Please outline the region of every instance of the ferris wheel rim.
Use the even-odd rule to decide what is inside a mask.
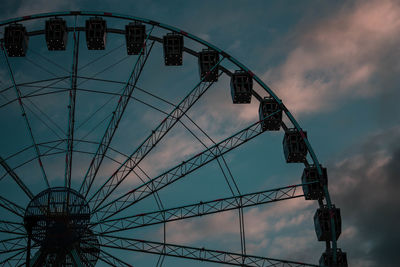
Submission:
[[[19,22],[44,18],[62,16],[93,16],[108,17],[140,22],[162,28],[177,33],[181,34],[185,37],[189,38],[218,52],[227,59],[241,69],[249,73],[252,77],[277,103],[281,105],[282,109],[299,132],[303,132],[300,125],[278,96],[274,93],[272,89],[267,85],[253,72],[238,60],[225,51],[202,39],[192,34],[170,25],[162,23],[156,21],[134,16],[131,16],[119,13],[104,12],[98,11],[66,11],[64,12],[56,12],[42,13],[14,18],[6,20],[0,22],[0,26],[6,25]],[[304,138],[308,150],[311,155],[314,164],[320,173],[319,161],[310,143]]]

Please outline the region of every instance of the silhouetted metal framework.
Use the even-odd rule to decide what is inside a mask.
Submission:
[[[33,145],[34,146],[38,161],[43,177],[44,180],[48,188],[49,184],[46,173],[44,169],[43,164],[41,158],[40,152],[38,149],[32,130],[28,117],[26,113],[24,105],[21,96],[22,96],[21,92],[17,86],[15,81],[14,74],[11,68],[6,50],[4,48],[3,42],[1,42],[1,46],[3,53],[4,59],[8,67],[9,75],[12,82],[15,93],[18,99],[19,104],[21,112],[21,115],[23,118]]]
[[[275,93],[251,71],[232,56],[215,46],[191,34],[174,27],[151,20],[130,16],[105,12],[70,11],[32,15],[0,22],[0,27],[5,26],[4,38],[0,40],[5,65],[12,85],[1,89],[0,94],[5,100],[0,106],[0,110],[12,104],[19,105],[28,136],[31,141],[30,145],[10,155],[0,155],[0,164],[5,172],[0,178],[10,177],[29,199],[29,203],[25,209],[7,197],[0,195],[0,210],[8,212],[11,217],[0,220],[0,265],[19,266],[93,266],[99,261],[111,266],[133,266],[113,251],[136,251],[159,255],[157,267],[162,266],[165,256],[242,266],[318,266],[313,264],[248,255],[246,251],[246,243],[243,208],[302,197],[318,201],[319,207],[316,214],[316,231],[318,238],[326,243],[326,251],[322,254],[319,266],[347,266],[347,255],[337,247],[337,238],[342,230],[340,214],[332,203],[329,195],[326,170],[319,162],[308,140],[307,135]],[[294,185],[245,194],[241,193],[223,155],[265,132],[281,130],[285,132],[283,148],[287,162],[303,163],[305,167],[301,184]],[[249,104],[252,97],[260,102],[258,121],[220,141],[215,141],[194,121],[186,113],[224,73],[229,76],[231,84],[226,86],[227,91],[231,91],[233,104]],[[239,211],[241,253],[237,253],[170,244],[166,242],[166,223],[223,212],[230,210]],[[184,66],[183,53],[196,57],[199,64],[200,81],[176,105],[138,86],[139,80],[155,43],[160,43],[163,49],[165,66]],[[165,209],[158,191],[174,183],[215,160],[218,164],[233,196]],[[149,177],[139,164],[177,123],[181,124],[192,136],[204,146],[204,150],[155,177]],[[129,75],[123,82],[96,77],[123,62],[128,56],[115,61],[89,77],[81,75],[81,70],[93,64],[122,46],[106,52],[78,69],[79,49],[79,35],[85,31],[88,50],[105,50],[110,33],[124,36],[127,54],[137,56]],[[112,141],[127,107],[132,100],[165,114],[164,120],[129,154],[124,154],[111,146]],[[104,95],[118,100],[111,114],[90,130],[89,134],[104,121],[109,121],[100,141],[94,141],[75,137],[74,132],[99,112],[104,106],[95,111],[79,126],[75,126],[75,113],[76,99],[79,92]],[[54,61],[37,53],[47,62],[64,71],[61,75],[29,58],[29,54],[37,52],[28,48],[28,38],[38,35],[44,35],[48,50],[66,50],[69,32],[73,34],[72,67],[68,69]],[[68,117],[66,130],[60,126],[30,100],[38,97],[55,95],[68,92]],[[64,187],[50,187],[42,157],[65,154]],[[15,77],[12,62],[14,57],[25,60],[53,77],[19,84]],[[18,176],[19,169],[36,160],[47,188],[35,196],[24,182],[28,178]],[[89,154],[92,158],[77,192],[71,188],[73,154]],[[164,226],[163,242],[148,241],[131,238],[129,230],[159,224]],[[126,215],[129,208],[149,196],[155,198],[158,210],[143,213]],[[116,170],[95,190],[91,190],[105,158],[117,164]],[[44,124],[58,139],[44,141],[33,134],[32,116]],[[105,84],[122,86],[122,90],[117,93],[95,88],[88,89],[80,86],[87,81],[97,81]],[[134,90],[172,106],[172,111],[167,112],[133,94]],[[139,178],[143,183],[115,196],[125,179],[132,174]],[[44,29],[29,31],[21,22],[47,18]],[[184,123],[183,119],[190,121],[212,144],[208,146]],[[109,28],[106,18],[128,21],[124,28]],[[186,45],[188,39],[202,46],[202,50],[196,52]],[[95,146],[94,150],[76,149],[78,143]],[[14,91],[15,98],[10,99],[2,94],[10,90]],[[72,28],[65,19],[71,15],[76,20]],[[86,17],[85,25],[77,25],[77,17]],[[282,115],[286,115],[291,124],[290,128],[282,121]],[[27,150],[34,152],[15,163]],[[257,84],[264,91],[262,96],[254,89]],[[157,36],[157,30],[164,30],[164,34]],[[28,94],[20,88],[31,88]],[[110,233],[118,233],[125,236],[111,236]],[[62,81],[69,86],[59,85]]]
[[[188,174],[194,171],[217,158],[257,136],[263,132],[261,125],[261,122],[257,122],[240,131],[232,136],[209,148],[165,172],[146,183],[132,190],[118,198],[99,208],[93,211],[94,215],[99,212],[103,214],[102,218],[106,219],[120,212],[139,201],[149,196],[155,192],[176,181],[184,177]]]
[[[4,220],[0,220],[0,232],[5,233],[7,233],[15,235],[26,235],[25,231],[24,226],[22,223],[11,221]]]
[[[148,38],[152,31],[153,27],[147,37],[142,47],[145,53],[144,55],[140,52],[137,60],[134,66],[130,76],[120,97],[113,113],[112,117],[104,134],[95,156],[94,156],[87,172],[84,178],[80,191],[86,197],[88,194],[95,177],[104,158],[106,152],[109,146],[116,131],[133,92],[145,64],[154,44],[154,41],[149,44],[147,42]]]
[[[304,184],[299,184],[280,188],[267,190],[260,192],[247,194],[226,198],[192,204],[174,208],[146,213],[137,214],[116,219],[104,220],[93,224],[92,226],[100,225],[103,233],[109,233],[118,232],[141,227],[168,222],[212,214],[225,211],[248,207],[284,200],[301,197],[305,195],[299,190]]]
[[[135,151],[114,173],[111,177],[107,179],[106,183],[98,189],[89,201],[94,200],[94,213],[96,213],[99,207],[105,200],[121,183],[132,171],[140,162],[156,145],[187,111],[211,86],[214,82],[207,82],[203,83],[204,76],[200,81],[172,112],[167,116]],[[218,64],[224,59],[222,59],[216,64]]]
[[[164,254],[170,256],[218,263],[222,263],[237,266],[253,266],[257,267],[278,266],[284,267],[319,266],[317,265],[283,260],[249,255],[245,255],[223,251],[185,246],[135,239],[117,236],[101,235],[102,242],[100,246],[124,250],[128,250],[154,254]]]
[[[23,237],[19,236],[20,237],[17,237],[6,239],[0,241],[0,255],[7,252],[8,253],[16,251],[26,250],[26,238],[24,235]]]
[[[110,254],[105,251],[100,249],[100,255],[99,260],[111,266],[116,267],[120,267],[120,266],[124,267],[129,266],[127,267],[132,267],[132,265]]]
[[[79,31],[77,35],[74,26],[73,39],[74,39],[73,60],[71,74],[71,87],[69,93],[68,116],[68,123],[67,130],[68,128],[67,137],[67,149],[65,167],[65,182],[64,186],[70,188],[71,186],[71,176],[72,166],[73,146],[75,125],[75,107],[76,99],[77,77],[78,68],[79,42],[80,38]]]
[[[17,204],[1,196],[0,197],[0,206],[5,209],[22,218],[23,218],[25,210],[25,209],[21,207]]]

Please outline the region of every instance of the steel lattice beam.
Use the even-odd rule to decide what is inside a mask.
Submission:
[[[299,184],[290,186],[253,193],[204,202],[168,209],[146,213],[138,214],[121,218],[103,221],[93,224],[93,226],[99,225],[101,228],[101,233],[105,234],[133,229],[146,226],[201,216],[242,208],[263,204],[300,197],[305,196],[300,188],[304,184]]]
[[[19,177],[5,161],[1,156],[0,159],[0,163],[7,172],[14,180],[18,185],[25,193],[30,199],[33,199],[34,195],[33,194],[29,189],[22,181]]]
[[[74,30],[73,37],[74,43],[72,68],[71,75],[71,87],[69,91],[68,118],[68,124],[67,129],[68,127],[67,138],[67,149],[65,167],[65,182],[64,186],[70,188],[71,184],[72,159],[73,153],[74,132],[75,118],[76,91],[77,85],[77,80],[79,48],[79,43],[80,37],[79,32],[77,38]]]
[[[86,197],[88,194],[108,148],[117,129],[120,121],[122,117],[137,83],[148,58],[154,44],[153,40],[147,49],[145,49],[149,37],[154,27],[154,25],[150,32],[147,36],[144,44],[141,51],[145,48],[144,55],[140,52],[136,62],[128,80],[121,94],[118,102],[114,111],[111,119],[99,145],[95,155],[93,158],[84,178],[79,192]]]
[[[193,105],[211,86],[215,82],[202,82],[208,76],[204,76],[189,93],[174,109],[141,144],[130,156],[96,192],[88,202],[94,202],[92,206],[96,210],[104,201],[132,171],[140,162],[156,145],[165,135],[178,121]],[[210,70],[210,72],[219,65],[224,58],[222,57]]]
[[[176,166],[144,184],[132,190],[118,198],[99,208],[94,210],[93,213],[99,212],[103,213],[102,219],[107,219],[125,209],[144,198],[150,195],[168,185],[184,177],[188,174],[228,152],[246,142],[259,135],[263,132],[260,121],[259,121],[236,133],[232,136],[220,142]],[[274,113],[270,115],[271,117]]]
[[[122,237],[118,237],[106,235],[100,235],[100,246],[124,250],[135,251],[154,254],[190,259],[201,261],[205,261],[239,266],[260,267],[266,267],[270,266],[279,267],[286,267],[319,266],[317,265],[304,263],[256,256],[246,255],[242,254],[216,250],[211,250],[203,248],[190,247],[158,242],[141,240]]]

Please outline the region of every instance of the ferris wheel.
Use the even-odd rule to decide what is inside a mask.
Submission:
[[[175,258],[174,265],[217,264],[246,266],[347,266],[346,253],[336,246],[341,230],[340,209],[333,206],[328,189],[327,170],[319,162],[304,130],[276,94],[255,74],[231,55],[208,42],[178,28],[144,18],[104,12],[69,11],[40,14],[1,21],[1,65],[0,118],[2,124],[0,158],[0,266],[141,266],[133,255],[152,255],[155,260],[144,265],[166,266],[165,258]],[[251,254],[246,247],[246,209],[289,202],[298,197],[319,204],[313,219],[317,240],[325,243],[325,249],[314,263],[306,263],[290,257],[279,258]],[[289,165],[304,164],[303,173],[298,174],[299,183],[262,189],[263,181],[250,181],[252,177],[240,177],[233,171],[235,163],[246,169],[253,159],[244,152],[256,137],[275,140],[278,135],[282,139],[283,161]],[[238,236],[235,251],[220,248],[182,244],[168,238],[171,234],[171,223],[222,215],[229,212],[235,215]],[[245,109],[253,121],[247,124],[238,119]],[[256,169],[245,173],[265,177],[267,173]],[[221,90],[219,95],[211,94],[214,86]],[[235,153],[239,155],[234,159],[228,157]],[[227,226],[220,223],[221,232]],[[230,119],[221,122],[220,117]]]

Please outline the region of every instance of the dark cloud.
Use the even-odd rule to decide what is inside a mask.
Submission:
[[[398,191],[400,187],[399,175],[400,171],[400,127],[395,127],[388,131],[371,136],[354,151],[354,155],[344,160],[332,170],[331,189],[335,201],[342,212],[343,228],[348,230],[341,238],[340,245],[348,254],[350,266],[384,266],[391,267],[397,266],[400,261],[400,256],[398,252],[398,243],[400,239],[399,218],[400,220],[400,195]]]

